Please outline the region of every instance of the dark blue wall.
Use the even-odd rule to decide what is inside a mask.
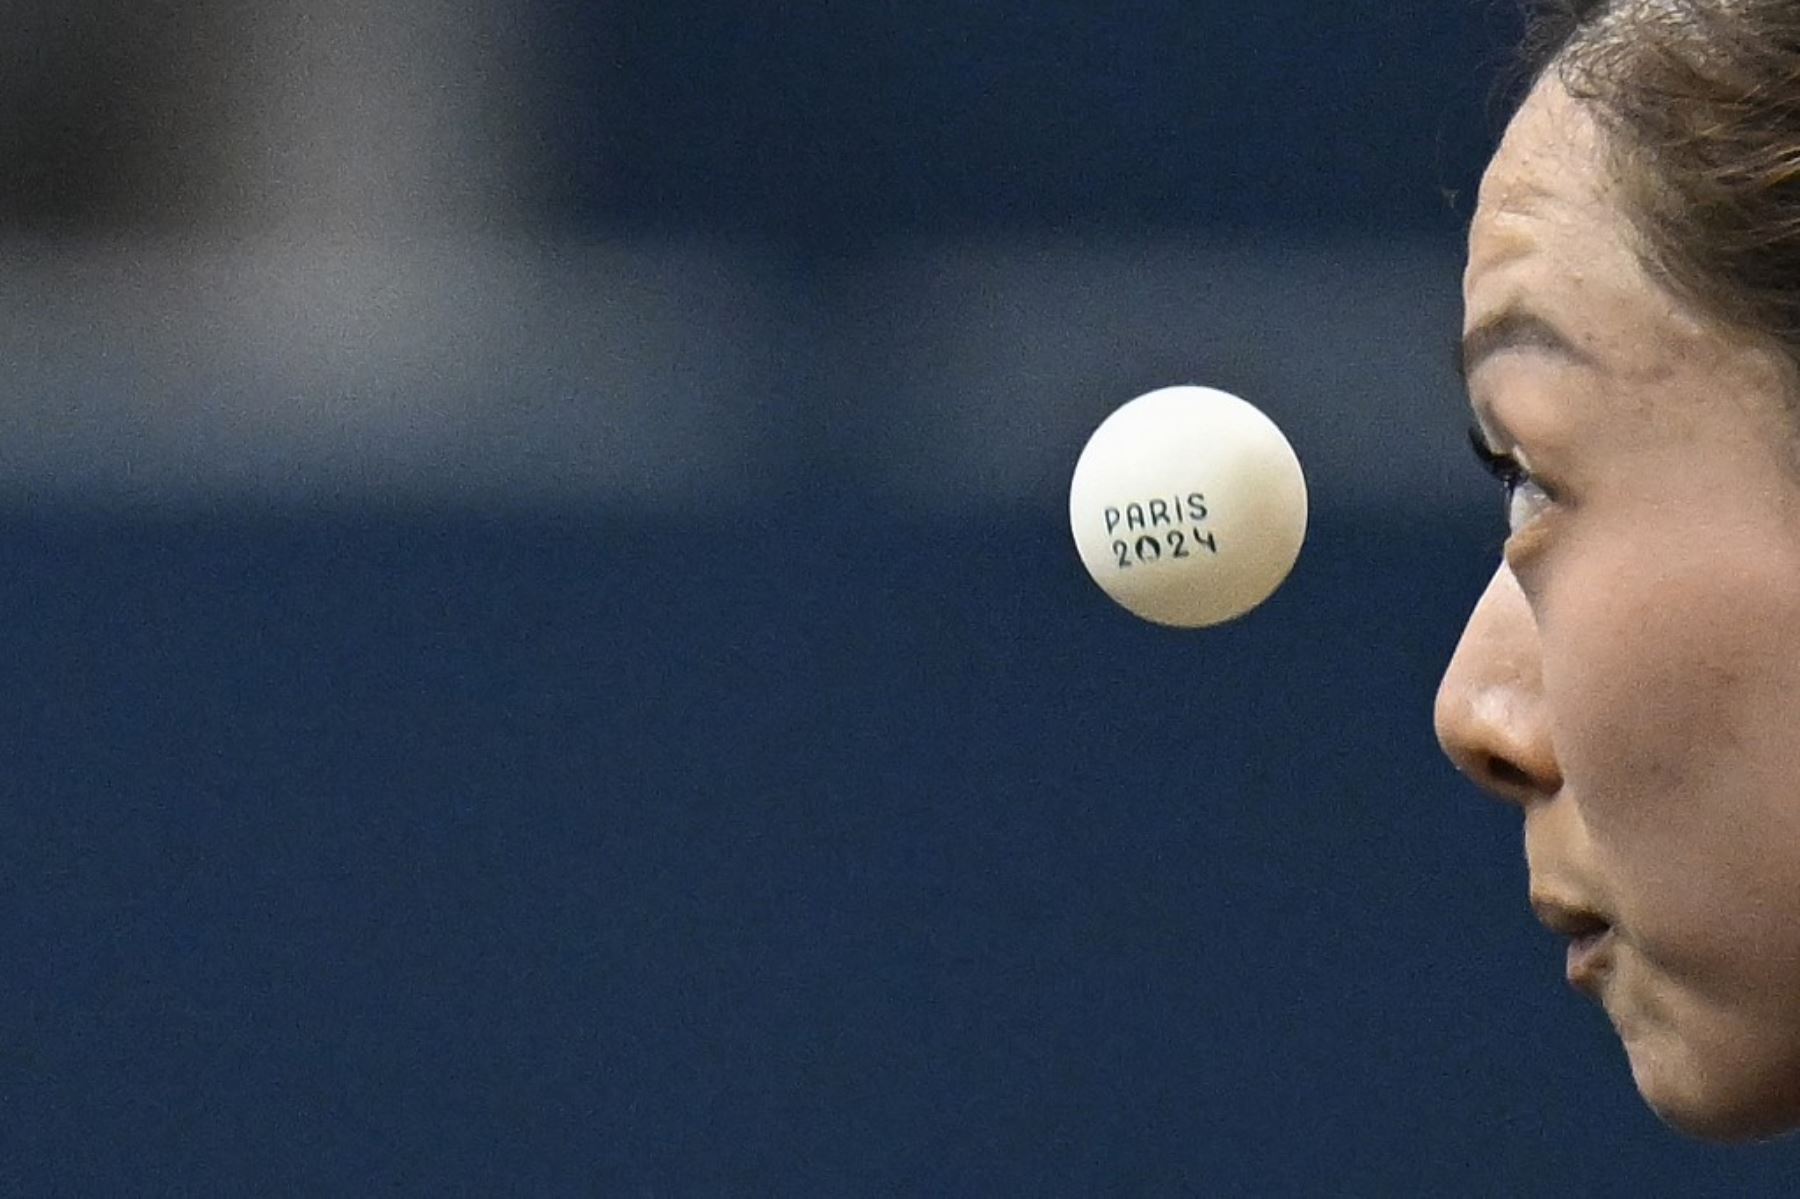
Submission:
[[[1642,1111],[1606,1023],[1560,983],[1560,950],[1525,914],[1517,819],[1468,792],[1436,754],[1428,723],[1436,674],[1487,571],[1495,527],[1448,520],[1384,522],[1322,514],[1291,583],[1250,619],[1206,634],[1155,630],[1116,611],[1079,571],[1057,507],[936,525],[842,494],[700,519],[17,521],[0,529],[0,608],[7,626],[4,910],[16,940],[0,979],[6,1136],[0,1193],[142,1193],[725,1194],[1725,1194],[1776,1193],[1800,1163],[1790,1149],[1716,1152],[1674,1138]]]
[[[861,242],[902,231],[1190,227],[1197,224],[1367,231],[1449,228],[1504,113],[1499,102],[1519,23],[1513,4],[1488,0],[1265,0],[1256,4],[1155,0],[1119,5],[1080,0],[933,0],[822,5],[630,0],[614,4],[546,3],[540,21],[548,65],[540,96],[560,165],[552,192],[574,212],[635,227],[708,227],[787,233],[805,242]]]

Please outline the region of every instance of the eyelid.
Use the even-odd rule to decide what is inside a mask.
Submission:
[[[1502,556],[1512,574],[1530,591],[1531,565],[1545,547],[1549,533],[1544,520],[1539,519],[1509,533],[1501,548]]]
[[[1509,438],[1492,438],[1480,422],[1469,425],[1468,435],[1472,449],[1485,469],[1496,478],[1510,486],[1528,484],[1538,487],[1549,499],[1560,499],[1560,489],[1545,479],[1531,462],[1525,451]],[[1507,448],[1496,448],[1496,443]]]
[[[1479,425],[1471,425],[1467,432],[1471,448],[1485,470],[1510,488],[1529,476],[1529,471],[1511,454],[1494,448],[1491,439]]]
[[[1516,573],[1523,571],[1545,543],[1545,517],[1550,513],[1535,504],[1531,518],[1514,521],[1514,506],[1528,489],[1539,495],[1546,506],[1558,503],[1556,493],[1541,481],[1516,454],[1494,449],[1486,433],[1476,424],[1467,431],[1471,448],[1485,470],[1502,484],[1506,501],[1508,534],[1502,549],[1503,557]]]
[[[1470,407],[1470,431],[1479,437],[1485,446],[1497,453],[1516,448],[1517,440],[1489,403],[1472,387],[1465,393]]]

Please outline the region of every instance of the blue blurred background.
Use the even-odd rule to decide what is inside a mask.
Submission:
[[[1495,90],[1519,24],[1508,0],[780,5],[500,0],[152,4],[70,0],[17,13],[0,55],[0,786],[7,826],[0,843],[0,1194],[1180,1195],[1784,1194],[1800,1165],[1792,1145],[1722,1152],[1676,1138],[1643,1110],[1606,1021],[1564,986],[1559,947],[1529,920],[1517,818],[1458,782],[1428,725],[1435,679],[1497,555],[1501,504],[1461,448],[1462,401],[1449,361],[1470,192],[1504,114]],[[1065,481],[1087,432],[1124,399],[1181,380],[1235,389],[1281,422],[1310,470],[1314,530],[1289,585],[1245,621],[1201,634],[1136,624],[1087,581],[1068,542]]]

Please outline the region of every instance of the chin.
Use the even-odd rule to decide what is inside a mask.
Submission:
[[[1632,1073],[1640,1095],[1664,1124],[1689,1137],[1714,1144],[1737,1145],[1769,1141],[1800,1131],[1800,1094],[1796,1094],[1794,1080],[1784,1080],[1787,1086],[1758,1086],[1770,1080],[1747,1077],[1741,1070],[1708,1069],[1697,1063],[1683,1063],[1681,1067],[1665,1060],[1641,1060],[1639,1054],[1631,1054]]]

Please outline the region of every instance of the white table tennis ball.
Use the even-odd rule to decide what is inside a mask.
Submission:
[[[1244,615],[1267,599],[1289,574],[1299,554],[1307,523],[1307,491],[1299,460],[1279,428],[1253,405],[1229,393],[1199,386],[1176,386],[1153,391],[1125,404],[1099,425],[1079,457],[1070,488],[1070,520],[1078,552],[1091,577],[1118,603],[1144,620],[1191,629],[1216,625]]]

